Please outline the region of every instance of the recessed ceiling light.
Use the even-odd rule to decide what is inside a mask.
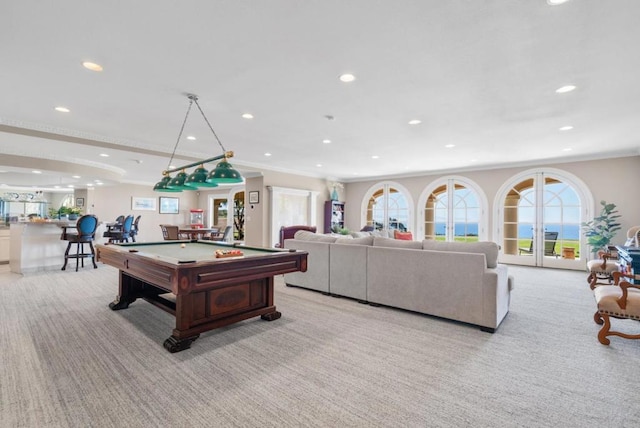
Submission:
[[[572,148],[564,148],[565,149],[561,150],[565,152],[572,151]]]
[[[186,137],[187,139],[188,140],[192,140],[190,141],[196,140],[196,137],[191,135],[190,135]]]
[[[41,174],[42,172],[38,170],[33,170],[32,173],[37,174]]]
[[[81,178],[81,176],[75,175],[73,175],[72,178],[77,179]]]
[[[109,157],[109,155],[104,153],[103,153],[98,156],[105,157]]]
[[[558,129],[561,131],[565,131],[572,130],[573,128],[573,126],[564,126]]]
[[[74,188],[74,185],[69,185],[66,187],[70,188]]]
[[[255,117],[252,114],[248,113],[244,113],[243,115],[242,113],[242,118],[248,119],[252,119]]]
[[[408,124],[412,125],[416,125],[421,123],[421,120],[415,119],[408,121]]]
[[[100,186],[104,184],[102,182],[98,182],[97,181],[96,185]]]
[[[55,185],[54,188],[58,189],[61,187],[59,185]]]
[[[372,155],[372,159],[379,159],[380,156],[376,155]]]
[[[316,167],[322,167],[322,164],[316,164]]]
[[[103,67],[100,65],[92,62],[86,61],[82,63],[83,67],[84,67],[89,70],[99,72],[103,71]]]
[[[448,144],[443,147],[448,148],[452,148],[456,146],[453,144]]]
[[[58,106],[54,108],[56,111],[65,113],[69,113],[70,111],[69,109],[63,106]]]
[[[556,90],[556,93],[565,93],[570,92],[576,89],[576,86],[574,85],[566,85],[561,87]]]
[[[559,5],[564,3],[568,1],[569,0],[547,0],[547,2],[548,4],[553,6],[555,5]]]
[[[264,156],[268,157],[272,156],[272,154],[267,152],[268,153],[264,153]]]
[[[322,143],[326,144],[330,144],[331,142],[331,140],[329,139],[324,139],[323,138]]]
[[[92,187],[93,185],[93,183],[87,183],[87,186]]]
[[[477,159],[471,159],[470,162],[477,162]]]
[[[355,80],[355,76],[353,74],[345,73],[346,74],[342,74],[339,78],[342,82],[351,82]]]

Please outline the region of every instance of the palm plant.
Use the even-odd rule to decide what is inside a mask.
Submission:
[[[601,250],[607,251],[608,246],[617,232],[621,228],[621,224],[617,221],[621,217],[616,209],[616,205],[612,203],[608,203],[601,201],[602,208],[599,216],[588,222],[583,222],[582,227],[588,242],[594,254]]]

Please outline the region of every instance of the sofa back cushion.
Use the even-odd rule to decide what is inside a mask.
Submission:
[[[309,241],[324,242],[331,243],[335,242],[338,238],[334,236],[319,234],[307,231],[302,230],[295,232],[294,239],[298,240]]]
[[[366,237],[354,238],[338,238],[335,242],[336,244],[355,245],[364,245],[369,246],[373,245],[374,237],[372,236],[364,236]]]
[[[422,243],[418,241],[412,241],[402,240],[390,238],[386,238],[374,236],[373,246],[393,248],[421,249],[422,249]]]
[[[393,230],[386,229],[382,229],[380,230],[375,230],[370,232],[371,235],[375,237],[393,238],[394,234]]]
[[[367,231],[357,231],[349,233],[351,234],[349,235],[354,238],[361,238],[365,237],[372,236],[371,232]]]
[[[422,240],[422,248],[426,250],[474,253],[484,253],[486,258],[487,268],[494,268],[497,266],[497,262],[499,250],[499,246],[494,242],[487,241],[475,242],[447,242],[432,240]]]

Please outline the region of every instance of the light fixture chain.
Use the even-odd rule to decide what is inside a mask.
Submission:
[[[181,128],[175,145],[170,159],[167,168],[167,170],[169,170],[176,151],[182,135],[189,115],[194,99],[190,97],[190,102],[184,119]],[[196,103],[197,105],[197,100]]]
[[[211,125],[200,106],[196,97],[191,100],[195,101],[195,103],[203,117],[205,121],[209,127],[215,138],[218,143],[222,149],[224,154],[225,152],[226,154],[226,150]]]

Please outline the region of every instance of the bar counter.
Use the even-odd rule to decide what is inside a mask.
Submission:
[[[11,271],[20,274],[30,273],[49,270],[60,269],[64,263],[64,255],[68,242],[60,239],[64,226],[75,228],[76,221],[36,221],[34,222],[19,222],[10,224],[10,254],[9,262]]]

